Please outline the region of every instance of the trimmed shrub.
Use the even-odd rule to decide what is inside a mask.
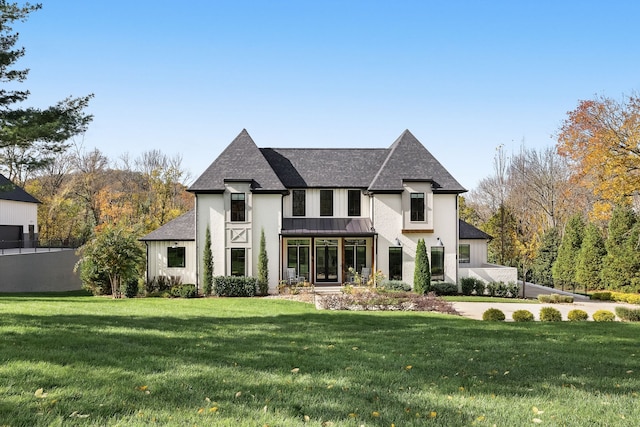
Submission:
[[[195,298],[197,295],[196,286],[193,284],[183,284],[179,285],[171,287],[170,293],[172,297],[187,298]]]
[[[626,307],[615,307],[615,313],[618,317],[624,321],[636,322],[640,322],[640,309],[634,309]]]
[[[567,295],[554,294],[546,295],[542,294],[537,296],[538,302],[545,303],[574,303],[574,297]]]
[[[594,321],[599,322],[613,322],[615,319],[615,314],[608,310],[598,310],[592,316]]]
[[[486,292],[487,283],[480,279],[475,279],[476,281],[474,287],[474,291],[477,296],[484,296]]]
[[[256,295],[256,279],[252,277],[236,276],[219,276],[214,277],[213,290],[214,295],[226,297],[252,297]]]
[[[378,287],[386,291],[401,291],[406,292],[411,291],[411,286],[405,282],[396,280],[389,280],[384,282]]]
[[[465,277],[460,280],[462,292],[462,294],[468,296],[472,294],[477,287],[478,289],[481,284],[484,291],[484,283],[479,279],[471,277]],[[480,284],[477,283],[480,282]]]
[[[534,314],[527,310],[515,310],[512,315],[512,319],[516,322],[529,322],[534,321]]]
[[[543,307],[540,311],[540,321],[547,322],[557,322],[562,321],[562,317],[560,311],[552,307]]]
[[[500,310],[495,308],[489,308],[483,313],[482,318],[483,320],[488,321],[504,321],[506,317],[504,313]]]
[[[121,290],[122,294],[124,294],[126,298],[133,298],[137,296],[139,288],[138,287],[138,279],[136,278],[131,278],[121,285]]]
[[[148,296],[149,294],[158,295],[170,291],[172,287],[176,286],[181,284],[181,278],[178,276],[155,276],[145,284],[145,292]]]
[[[594,292],[590,295],[590,299],[593,300],[598,300],[607,301],[611,300],[611,296],[612,296],[611,292],[607,291],[603,291],[605,292]]]
[[[588,320],[588,314],[585,310],[575,309],[568,312],[568,320],[571,321],[584,321]]]
[[[433,291],[439,296],[452,295],[458,295],[458,289],[457,285],[453,283],[443,282],[432,282],[431,287]]]
[[[613,300],[617,302],[624,302],[632,304],[640,304],[640,294],[634,293],[611,292],[611,300]]]

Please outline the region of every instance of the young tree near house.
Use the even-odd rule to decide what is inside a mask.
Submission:
[[[421,294],[425,294],[431,290],[431,275],[428,255],[427,254],[426,245],[423,239],[419,239],[417,245],[415,261],[414,282],[414,292]]]
[[[95,290],[96,284],[92,280],[96,277],[107,277],[111,286],[111,293],[114,299],[120,297],[120,286],[140,276],[144,267],[145,253],[135,233],[131,230],[119,225],[107,225],[92,239],[78,250],[79,260],[76,265],[76,269],[80,268],[83,286],[91,290]]]
[[[552,268],[552,273],[555,285],[560,287],[564,290],[565,285],[575,290],[576,282],[576,267],[578,254],[581,248],[585,225],[581,215],[576,213],[567,222],[558,252],[558,256]]]
[[[580,251],[578,252],[576,271],[576,282],[583,287],[586,293],[590,289],[601,289],[601,279],[600,275],[602,267],[603,260],[606,254],[604,241],[598,228],[594,223],[589,223],[586,227]]]
[[[268,258],[266,247],[266,243],[264,229],[262,229],[261,232],[260,246],[258,262],[258,276],[257,280],[258,292],[261,295],[267,295],[269,288]]]
[[[205,238],[203,260],[203,294],[206,296],[210,295],[212,291],[213,281],[213,266],[214,268],[213,257],[211,247],[211,234],[209,224],[207,226],[205,234]]]
[[[50,163],[55,154],[65,150],[68,146],[67,141],[74,136],[85,131],[93,116],[83,113],[93,95],[77,98],[69,97],[46,109],[31,108],[20,108],[15,105],[26,100],[30,94],[29,90],[7,89],[2,88],[0,92],[0,170],[6,173],[9,179],[23,187],[30,173]],[[15,48],[19,34],[12,29],[13,22],[25,22],[29,14],[41,8],[40,4],[32,5],[28,3],[22,6],[2,1],[0,5],[0,81],[7,83],[22,83],[27,77],[29,69],[15,69],[14,65],[25,53],[25,48]]]

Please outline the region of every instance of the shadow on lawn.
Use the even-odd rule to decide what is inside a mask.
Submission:
[[[0,319],[0,360],[27,363],[35,367],[43,362],[72,369],[85,376],[86,387],[103,388],[105,379],[128,384],[122,400],[163,409],[183,406],[185,402],[202,402],[206,396],[243,415],[243,405],[279,405],[289,417],[319,414],[325,419],[345,418],[345,402],[357,409],[379,401],[381,407],[394,408],[398,412],[412,404],[410,390],[452,395],[463,393],[478,395],[549,395],[569,386],[594,394],[627,395],[638,390],[637,376],[631,381],[629,371],[639,372],[637,352],[637,326],[625,324],[566,323],[542,324],[487,323],[452,317],[410,313],[310,312],[270,316],[220,317],[215,316],[165,317],[61,314],[57,315],[4,314]],[[468,424],[470,415],[443,407],[428,407],[421,401],[422,410],[448,414],[452,423]],[[53,388],[67,381],[55,372],[41,372],[40,387]],[[135,387],[145,384],[152,388],[155,400],[146,399]],[[114,403],[98,409],[108,416],[124,410]],[[291,402],[291,396],[300,396],[299,401]],[[10,381],[21,381],[17,373]]]

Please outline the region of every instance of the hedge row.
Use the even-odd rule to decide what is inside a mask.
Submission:
[[[218,276],[213,278],[213,294],[217,296],[228,297],[252,297],[256,295],[257,283],[257,279],[253,277],[235,276]]]

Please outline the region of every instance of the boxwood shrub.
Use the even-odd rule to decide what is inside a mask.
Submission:
[[[607,291],[602,291],[604,292],[594,292],[590,295],[590,299],[594,300],[598,300],[607,301],[611,300],[611,292]]]
[[[585,310],[575,309],[568,312],[568,320],[571,321],[584,321],[588,320],[588,314]]]
[[[529,322],[534,321],[534,315],[530,311],[520,309],[522,310],[517,310],[513,312],[512,317],[512,319],[516,322]]]
[[[533,322],[534,318],[533,313],[528,310],[515,310],[511,316],[514,322]]]
[[[213,294],[217,296],[228,297],[252,297],[256,295],[256,288],[257,282],[256,278],[240,276],[214,276],[213,290]]]
[[[406,292],[411,291],[411,286],[405,282],[397,280],[387,280],[389,281],[385,281],[378,287],[385,290],[390,291],[402,291]]]
[[[432,282],[431,286],[434,293],[439,296],[454,295],[458,295],[458,289],[457,285],[453,283],[443,282]]]
[[[462,294],[467,296],[472,295],[475,290],[477,295],[484,295],[485,283],[480,279],[472,277],[465,277],[460,280],[462,292]]]
[[[573,296],[556,294],[544,295],[546,294],[540,294],[537,298],[539,302],[544,303],[574,303],[574,300]]]
[[[614,313],[608,310],[599,310],[594,313],[592,317],[594,321],[599,322],[612,322],[616,319]]]
[[[624,321],[636,322],[640,322],[640,309],[634,309],[626,307],[615,307],[615,313],[618,317]]]
[[[505,314],[500,310],[496,308],[489,308],[483,313],[482,318],[483,320],[488,321],[504,321],[505,319]]]
[[[540,311],[540,320],[544,322],[555,322],[562,321],[562,317],[560,311],[555,308],[551,307],[543,307]]]

